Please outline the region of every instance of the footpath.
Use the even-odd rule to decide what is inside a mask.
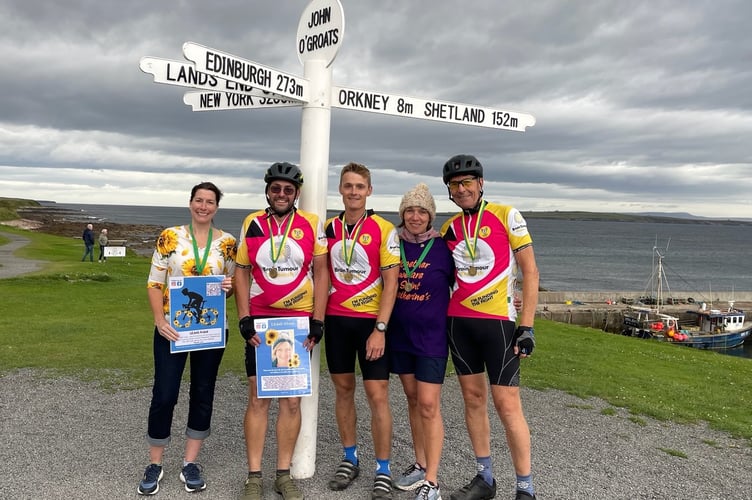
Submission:
[[[4,232],[0,226],[0,234],[4,237],[10,239],[10,243],[4,245],[0,245],[0,279],[18,276],[39,270],[42,266],[43,262],[34,260],[18,258],[14,254],[18,249],[30,243],[29,239],[14,233]]]

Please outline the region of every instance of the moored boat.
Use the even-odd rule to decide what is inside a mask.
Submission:
[[[706,309],[703,304],[699,310],[687,311],[691,322],[681,327],[679,331],[687,334],[688,338],[682,342],[695,347],[713,349],[733,348],[742,344],[752,333],[752,323],[745,322],[745,314],[743,310],[734,307],[732,300],[726,310]]]
[[[663,303],[663,290],[667,283],[663,270],[663,256],[654,248],[656,259],[652,280],[653,284],[650,305],[642,304],[630,305],[625,309],[622,333],[626,335],[649,338],[702,349],[725,349],[739,347],[752,333],[752,322],[747,322],[744,311],[735,307],[731,300],[726,310],[707,308],[705,303],[700,304],[698,309],[688,311],[680,317],[661,310]]]

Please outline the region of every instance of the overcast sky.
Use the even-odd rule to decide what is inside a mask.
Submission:
[[[743,1],[630,1],[384,0],[377,2],[342,0],[346,31],[332,69],[334,85],[517,111],[535,116],[536,124],[522,133],[332,108],[329,181],[330,209],[341,208],[336,191],[338,169],[350,160],[364,163],[372,169],[374,184],[373,209],[394,209],[408,187],[426,181],[443,210],[453,210],[440,177],[443,162],[456,153],[474,153],[485,166],[486,198],[527,211],[566,210],[625,212],[687,212],[705,217],[752,218],[752,38],[749,27],[752,3]],[[296,30],[307,1],[252,0],[241,1],[65,0],[0,0],[0,195],[62,202],[184,206],[191,186],[203,180],[214,180],[226,194],[223,207],[261,208],[263,171],[271,162],[300,160],[301,107],[195,112],[181,100],[186,88],[157,84],[138,68],[142,56],[183,60],[182,43],[192,41],[300,76],[304,73],[296,53]]]

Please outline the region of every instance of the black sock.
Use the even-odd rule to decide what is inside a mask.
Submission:
[[[290,475],[290,469],[277,469],[276,472],[276,477],[278,478],[284,475]]]

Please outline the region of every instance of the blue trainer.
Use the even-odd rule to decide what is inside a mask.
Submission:
[[[425,479],[425,471],[419,464],[415,463],[411,465],[403,472],[401,476],[394,481],[394,486],[398,489],[405,491],[411,491],[420,487]]]
[[[201,475],[202,471],[201,466],[195,463],[189,463],[184,466],[180,474],[180,480],[184,483],[185,489],[188,492],[202,491],[206,488],[206,484]]]
[[[161,465],[155,464],[151,464],[146,467],[143,477],[139,484],[137,491],[139,495],[155,495],[159,490],[159,482],[163,476],[163,469]]]

